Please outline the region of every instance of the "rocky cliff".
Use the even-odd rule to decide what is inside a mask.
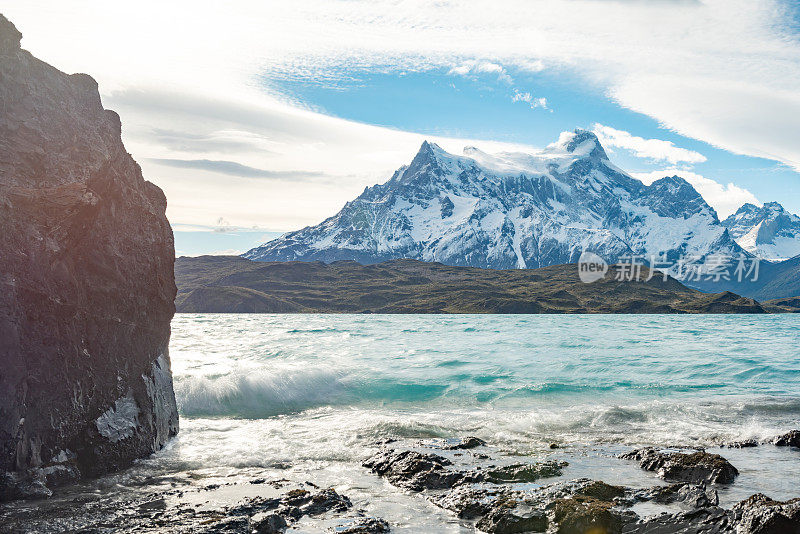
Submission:
[[[115,112],[103,109],[96,82],[86,74],[66,75],[20,48],[21,33],[0,14],[0,264],[0,499],[49,492],[45,486],[82,476],[91,476],[130,465],[131,461],[159,449],[179,428],[167,347],[176,290],[173,277],[174,249],[172,232],[165,215],[166,200],[160,188],[143,179],[141,170],[122,145],[120,119]]]

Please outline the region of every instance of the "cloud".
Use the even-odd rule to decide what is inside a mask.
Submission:
[[[231,132],[221,131],[206,133],[183,132],[169,129],[154,128],[152,132],[153,139],[166,148],[177,152],[196,153],[224,153],[228,154],[245,152],[256,150],[264,152],[265,148],[259,145],[260,139],[254,137],[246,131],[235,131]]]
[[[89,72],[99,81],[104,104],[121,113],[126,146],[142,165],[146,176],[166,190],[169,216],[174,223],[203,225],[222,215],[234,225],[289,229],[320,221],[368,185],[384,180],[416,150],[424,136],[340,120],[290,105],[265,92],[262,80],[273,78],[336,80],[366,69],[394,72],[467,69],[467,75],[546,71],[565,76],[584,90],[604,93],[625,107],[650,116],[668,128],[734,152],[769,158],[800,168],[800,42],[786,3],[770,0],[708,0],[701,2],[565,0],[452,0],[445,2],[374,0],[313,0],[283,3],[242,0],[235,3],[142,0],[136,3],[110,3],[99,0],[28,0],[4,5],[4,13],[23,31],[23,47],[66,72]],[[303,171],[343,177],[329,182],[300,181],[288,189],[281,180],[256,180],[212,170],[161,165],[149,159],[232,161],[252,169]],[[497,142],[430,138],[451,151],[470,144],[492,151],[504,150]],[[661,149],[663,167],[672,167],[676,151]]]
[[[217,220],[216,225],[213,230],[214,232],[219,233],[232,233],[236,232],[239,228],[230,224],[224,217],[219,217]]]
[[[23,30],[25,47],[66,70],[90,72],[100,79],[103,90],[149,85],[176,88],[190,94],[203,91],[234,98],[254,91],[256,77],[285,77],[323,80],[346,76],[354,69],[413,71],[444,67],[455,72],[514,68],[535,71],[545,67],[577,76],[583,86],[604,92],[627,108],[649,115],[671,129],[734,152],[778,160],[800,170],[800,90],[800,38],[793,24],[792,3],[778,0],[636,1],[556,0],[453,0],[445,2],[374,0],[310,0],[300,3],[271,3],[243,0],[234,4],[200,3],[185,0],[165,3],[152,0],[111,6],[101,0],[79,0],[67,4],[49,0],[31,0],[6,6],[6,14]]]
[[[513,102],[527,102],[532,109],[537,108],[549,109],[547,103],[546,97],[535,97],[529,92],[521,92],[515,89],[512,99]]]
[[[499,81],[509,85],[514,83],[513,78],[509,75],[504,67],[500,64],[485,60],[468,60],[449,69],[448,74],[469,77],[475,77],[480,74],[496,74]]]
[[[717,211],[719,217],[723,219],[732,214],[745,203],[762,204],[753,193],[732,183],[725,185],[691,171],[675,168],[669,168],[662,170],[647,172],[629,173],[633,176],[648,185],[661,178],[678,175],[691,184],[706,201],[710,205]]]
[[[707,158],[698,152],[675,146],[672,142],[658,139],[647,139],[633,135],[626,131],[616,129],[597,123],[593,125],[593,130],[604,147],[620,148],[630,151],[637,157],[674,164],[682,163],[693,164],[705,162]]]
[[[465,145],[480,146],[488,151],[524,151],[531,148],[516,144],[445,138],[368,125],[298,109],[281,102],[260,99],[222,98],[218,95],[188,94],[153,88],[148,90],[116,90],[104,98],[104,103],[123,116],[125,146],[141,164],[145,177],[163,188],[168,200],[167,214],[174,226],[211,228],[219,216],[241,229],[255,226],[277,231],[286,231],[313,224],[334,214],[366,187],[387,180],[395,169],[408,162],[426,138],[458,154]],[[226,143],[247,144],[249,149],[235,152],[236,160],[224,159],[231,153],[209,146],[204,158],[187,158],[186,153],[172,143],[164,143],[164,135],[153,135],[154,131],[169,131],[169,139],[225,139]]]
[[[195,160],[172,159],[166,158],[148,158],[151,162],[171,167],[200,170],[241,177],[262,178],[285,180],[313,180],[317,178],[331,179],[332,177],[324,173],[318,173],[306,171],[276,171],[257,168],[232,161],[199,159]]]

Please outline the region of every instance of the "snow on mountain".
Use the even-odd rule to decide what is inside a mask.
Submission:
[[[745,204],[735,213],[721,223],[729,229],[730,234],[742,248],[763,259],[771,261],[781,261],[800,255],[800,217],[786,211],[780,203],[770,202],[759,207],[749,203]]]
[[[388,182],[368,188],[334,216],[317,225],[286,234],[244,254],[246,258],[263,261],[318,260],[326,261],[351,260],[368,263],[397,258],[405,258],[487,268],[533,268],[576,261],[585,249],[596,253],[611,263],[634,254],[648,256],[666,253],[673,262],[680,256],[704,257],[711,253],[738,255],[743,250],[733,241],[713,210],[688,182],[676,176],[663,178],[647,186],[613,165],[595,135],[588,131],[563,132],[557,142],[537,153],[503,153],[491,155],[469,146],[460,157],[446,152],[436,145],[425,141],[411,163],[398,169]]]

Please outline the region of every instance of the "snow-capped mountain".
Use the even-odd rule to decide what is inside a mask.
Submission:
[[[400,257],[488,268],[533,268],[576,261],[584,250],[593,251],[611,263],[632,254],[647,256],[666,253],[673,262],[679,256],[704,257],[710,253],[738,254],[742,252],[712,209],[688,182],[676,176],[662,178],[648,186],[612,165],[594,133],[587,131],[563,132],[558,141],[536,154],[508,153],[490,155],[468,146],[461,156],[449,154],[436,145],[425,141],[411,163],[398,169],[388,182],[368,188],[334,216],[317,225],[293,232],[246,252],[245,258],[263,261],[316,260],[355,260],[366,264]]]
[[[760,258],[771,261],[781,261],[800,255],[800,217],[786,211],[780,203],[770,202],[759,207],[749,203],[745,204],[735,213],[722,222],[740,246]]]

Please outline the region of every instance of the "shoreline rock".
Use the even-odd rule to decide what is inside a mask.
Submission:
[[[543,447],[541,457],[525,460],[525,456],[482,444],[474,450],[446,449],[450,442],[434,439],[418,441],[391,439],[393,449],[383,449],[364,462],[378,467],[385,477],[394,476],[398,502],[408,499],[405,490],[412,486],[417,514],[426,508],[418,506],[420,500],[451,513],[465,527],[492,534],[531,532],[582,534],[595,531],[607,534],[779,534],[800,532],[800,499],[777,501],[758,493],[726,508],[721,507],[718,493],[711,484],[686,482],[640,487],[617,485],[590,478],[565,479],[564,472],[533,481],[489,479],[489,471],[506,468],[515,473],[519,466],[563,466]],[[150,480],[154,492],[113,492],[107,495],[83,491],[59,496],[38,506],[0,505],[0,511],[9,532],[81,530],[86,531],[166,531],[178,533],[273,532],[295,531],[379,534],[391,531],[391,521],[407,526],[407,510],[400,508],[398,517],[378,517],[360,506],[371,507],[370,498],[359,500],[307,480],[308,472],[287,480],[281,473],[258,471],[230,483],[228,472],[205,479],[192,472],[164,474],[163,478]],[[606,455],[611,463],[623,461]]]
[[[638,461],[641,468],[650,471],[656,472],[659,477],[669,480],[676,480],[694,483],[718,483],[725,484],[732,483],[739,474],[738,470],[722,456],[701,451],[689,453],[675,452],[663,452],[653,448],[645,448],[635,450],[620,456],[622,459]]]
[[[166,200],[162,191],[142,177],[141,169],[123,147],[119,115],[103,108],[96,82],[86,74],[67,75],[20,48],[21,33],[0,14],[0,163],[0,320],[0,351],[4,355],[0,378],[0,474],[0,499],[47,496],[48,487],[120,469],[162,447],[178,430],[178,417],[170,368],[168,348],[175,296],[173,235],[165,214]]]
[[[773,440],[773,444],[777,446],[787,446],[791,447],[800,448],[800,430],[793,430],[785,434],[777,437]]]
[[[730,484],[739,472],[723,457],[702,451],[688,453],[650,448],[640,449],[621,455],[620,459],[638,460],[643,468],[669,480],[683,480],[669,485],[637,488],[614,485],[592,479],[559,480],[564,463],[551,460],[495,466],[491,448],[484,445],[465,459],[449,459],[436,451],[450,451],[447,445],[418,443],[407,449],[398,448],[399,443],[392,441],[394,449],[383,449],[364,462],[364,466],[396,486],[421,493],[432,503],[451,512],[460,519],[474,522],[476,529],[491,534],[507,534],[519,532],[546,532],[564,534],[582,534],[595,531],[610,534],[647,534],[679,532],[689,534],[780,534],[800,531],[800,499],[778,503],[762,495],[755,495],[728,509],[721,508],[718,492],[708,484]],[[660,515],[641,517],[633,509],[640,502],[664,507]],[[542,477],[508,475],[519,472],[543,474]],[[508,476],[496,476],[498,469]],[[530,484],[545,477],[549,480]]]

